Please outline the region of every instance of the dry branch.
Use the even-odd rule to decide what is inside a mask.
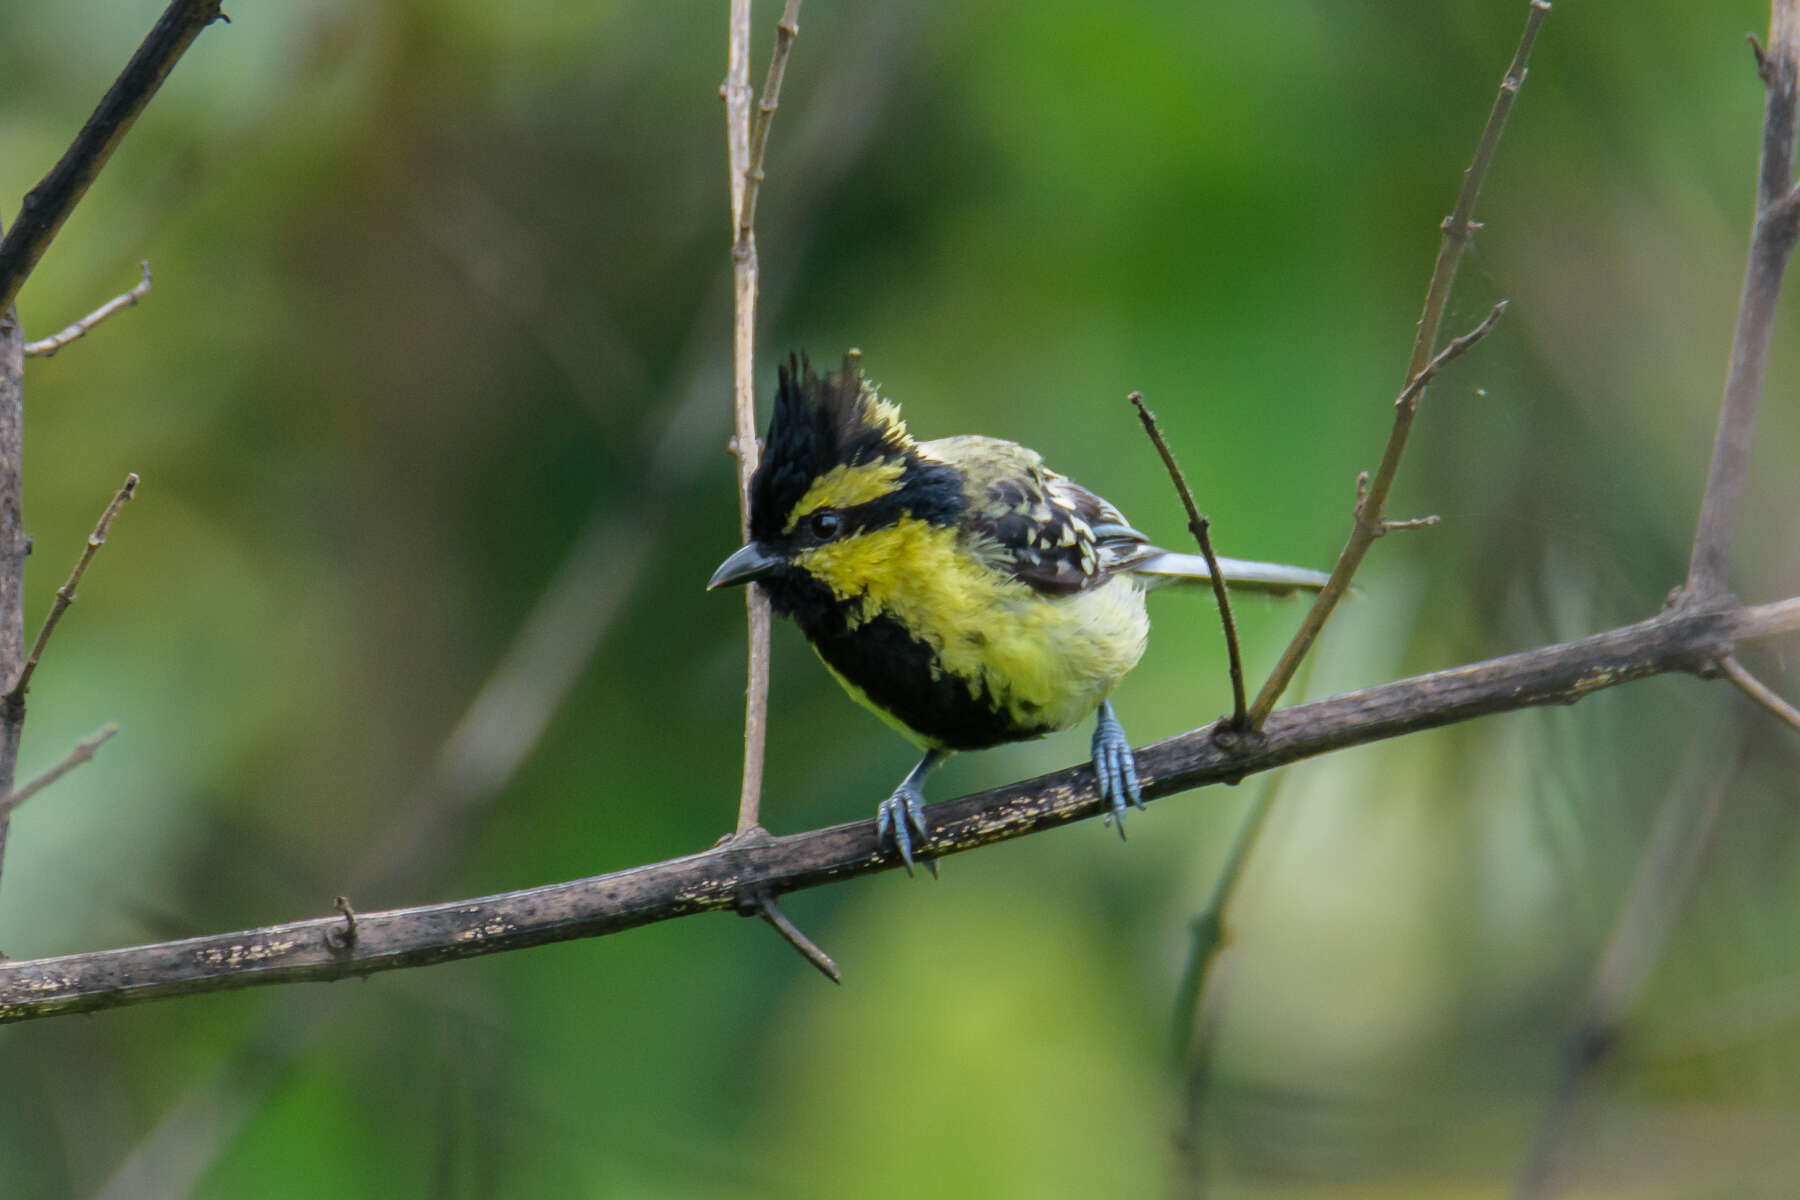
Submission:
[[[1757,53],[1758,70],[1767,85],[1757,195],[1757,207],[1712,458],[1697,524],[1682,604],[1695,607],[1717,606],[1726,599],[1729,557],[1745,485],[1783,274],[1797,239],[1795,170],[1796,132],[1800,125],[1800,6],[1792,0],[1774,0],[1768,46]]]
[[[1406,445],[1420,394],[1434,372],[1468,346],[1450,352],[1456,343],[1434,357],[1434,349],[1460,259],[1475,227],[1473,216],[1479,193],[1513,103],[1523,83],[1532,47],[1551,5],[1544,0],[1531,0],[1526,24],[1513,59],[1501,83],[1451,215],[1443,223],[1439,249],[1417,329],[1404,387],[1395,407],[1395,419],[1379,467],[1365,488],[1359,480],[1358,503],[1350,535],[1327,582],[1250,708],[1250,727],[1259,728],[1273,709],[1340,600],[1348,592],[1352,578],[1374,540],[1385,532],[1385,505]],[[1474,331],[1459,340],[1471,344],[1498,319],[1502,304]]]
[[[61,226],[186,49],[204,28],[221,17],[220,0],[172,0],[56,166],[25,197],[18,219],[0,244],[0,312],[7,308]]]
[[[125,504],[133,497],[140,480],[136,473],[129,473],[123,484],[99,519],[67,581],[58,588],[55,601],[14,684],[0,701],[8,709],[22,705],[31,681],[50,638],[66,611],[76,600],[78,586],[99,548],[104,544],[112,523]]]
[[[899,857],[880,847],[872,819],[764,841],[739,839],[708,852],[593,878],[445,904],[358,915],[355,945],[334,949],[326,931],[344,929],[341,915],[140,947],[0,964],[0,1022],[101,1009],[155,999],[278,983],[345,978],[610,933],[694,913],[740,908],[746,895],[777,895],[895,868]],[[1708,612],[1676,612],[1573,641],[1288,708],[1272,715],[1261,735],[1230,751],[1216,743],[1211,726],[1138,750],[1137,760],[1146,800],[1239,778],[1327,752],[1494,713],[1576,701],[1596,691],[1670,671],[1704,672],[1741,642],[1800,631],[1800,597],[1760,606]],[[934,854],[948,855],[1104,814],[1093,771],[1086,764],[927,807]]]
[[[100,324],[123,309],[136,306],[141,299],[152,288],[153,278],[149,261],[140,262],[140,280],[136,285],[50,337],[25,344],[24,353],[27,357],[49,358],[69,344],[83,337]]]

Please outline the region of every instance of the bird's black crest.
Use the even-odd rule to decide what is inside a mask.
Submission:
[[[760,541],[778,538],[790,512],[816,478],[838,465],[857,465],[907,456],[913,446],[895,407],[882,400],[862,377],[858,356],[853,351],[845,356],[841,370],[819,377],[803,355],[792,355],[779,369],[779,383],[761,462],[751,484],[751,534]]]

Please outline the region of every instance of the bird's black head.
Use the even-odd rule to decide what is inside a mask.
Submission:
[[[895,405],[885,399],[862,377],[857,352],[846,354],[841,370],[819,377],[803,356],[793,356],[779,368],[779,385],[761,461],[750,487],[750,542],[719,567],[708,587],[760,580],[769,585],[780,610],[793,612],[820,562],[814,553],[830,545],[839,593],[860,567],[851,543],[858,535],[893,526],[905,516],[940,526],[953,523],[966,505],[958,473],[948,465],[922,458]]]
[[[829,472],[842,467],[843,474],[886,463],[902,465],[915,447],[895,405],[882,399],[862,375],[857,351],[846,353],[840,370],[819,377],[803,355],[792,355],[779,368],[778,390],[760,464],[751,486],[751,537],[770,544],[791,528],[800,503]]]

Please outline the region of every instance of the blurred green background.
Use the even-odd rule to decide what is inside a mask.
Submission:
[[[147,302],[27,374],[26,500],[33,626],[126,470],[145,477],[36,678],[22,770],[33,774],[107,719],[124,730],[93,762],[18,813],[0,888],[0,948],[19,958],[323,915],[342,891],[364,910],[476,895],[624,868],[706,847],[733,821],[741,743],[742,602],[701,588],[737,536],[728,436],[729,305],[721,4],[327,0],[239,6],[199,40],[50,250],[19,302],[29,336],[42,338],[131,283],[146,256],[158,275]],[[1503,1196],[1545,1128],[1559,1141],[1558,1187],[1599,1196],[1791,1196],[1800,1173],[1800,878],[1793,738],[1724,687],[1673,677],[1325,759],[1154,805],[1125,845],[1094,823],[949,860],[938,883],[891,874],[790,898],[785,907],[845,968],[833,989],[763,928],[726,915],[360,982],[252,991],[0,1028],[0,1174],[8,1197]],[[1160,414],[1227,554],[1329,566],[1346,530],[1356,472],[1376,465],[1437,236],[1525,14],[1524,1],[901,5],[813,0],[804,8],[761,197],[761,396],[789,348],[829,362],[852,344],[923,437],[973,430],[1028,441],[1169,545],[1184,539],[1181,512],[1123,397],[1140,388]],[[1575,636],[1652,614],[1683,574],[1740,283],[1762,98],[1742,34],[1767,27],[1759,3],[1598,0],[1557,6],[1493,170],[1449,322],[1459,332],[1506,296],[1504,323],[1432,389],[1391,512],[1443,515],[1439,529],[1382,541],[1303,683],[1314,696]],[[9,220],[161,9],[157,0],[12,0],[0,49],[0,194]],[[909,748],[841,695],[791,628],[778,627],[766,823],[778,833],[863,817],[912,762]],[[1690,889],[1653,870],[1624,1031],[1566,1118],[1548,1117],[1562,1055],[1657,818],[1672,801],[1671,845],[1698,853]],[[1798,591],[1794,317],[1780,333],[1733,584],[1749,600]],[[1193,728],[1228,706],[1216,621],[1201,595],[1161,594],[1151,654],[1116,699],[1138,742]],[[1280,788],[1202,1010],[1199,1059],[1173,1060],[1169,1035],[1194,918],[1253,799]],[[938,799],[1086,758],[1086,731],[957,760],[932,781]],[[1252,601],[1241,614],[1251,674],[1266,674],[1301,607]],[[1790,697],[1800,682],[1771,646],[1748,661]],[[778,6],[755,12],[759,85]],[[1709,838],[1691,809],[1720,796]]]

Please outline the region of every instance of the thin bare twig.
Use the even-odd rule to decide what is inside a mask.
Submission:
[[[1422,391],[1441,369],[1469,350],[1490,331],[1508,306],[1505,300],[1496,303],[1482,322],[1465,334],[1451,340],[1415,374],[1396,398],[1394,426],[1380,466],[1372,478],[1365,472],[1359,474],[1352,532],[1329,578],[1248,713],[1250,729],[1260,728],[1290,682],[1340,599],[1349,592],[1351,579],[1373,542],[1390,530],[1390,523],[1385,520],[1384,508]]]
[[[1416,412],[1418,395],[1442,361],[1432,355],[1460,259],[1475,226],[1472,213],[1512,105],[1524,81],[1531,49],[1551,5],[1544,0],[1531,0],[1525,27],[1513,59],[1501,83],[1452,213],[1443,223],[1440,245],[1417,330],[1406,378],[1382,460],[1358,505],[1352,530],[1330,577],[1251,707],[1248,720],[1252,729],[1261,728],[1340,600],[1348,592],[1352,577],[1381,529],[1386,504]],[[1491,312],[1485,328],[1498,316]]]
[[[114,314],[126,308],[134,307],[151,288],[153,280],[149,261],[140,263],[141,273],[138,284],[49,338],[27,343],[23,353],[28,357],[52,357],[61,349],[82,337]]]
[[[750,0],[732,0],[730,15],[730,45],[724,94],[727,113],[730,180],[734,310],[733,364],[734,378],[734,450],[737,461],[742,532],[749,537],[750,485],[759,461],[754,385],[754,341],[758,278],[758,263],[753,229],[746,223],[747,200],[751,189],[751,98],[749,74]],[[737,826],[740,835],[759,827],[761,790],[764,768],[770,664],[770,609],[766,594],[757,587],[746,588],[748,650],[743,769]]]
[[[1747,478],[1763,384],[1784,272],[1800,232],[1794,205],[1796,137],[1800,124],[1800,5],[1793,0],[1773,0],[1768,46],[1757,51],[1758,69],[1767,86],[1757,193],[1757,207],[1711,462],[1696,527],[1687,579],[1679,603],[1700,608],[1725,602],[1730,553]]]
[[[662,920],[741,907],[744,894],[762,888],[781,894],[899,867],[878,842],[874,821],[865,820],[786,837],[746,842],[736,837],[712,851],[608,875],[477,899],[358,915],[358,944],[350,955],[331,948],[324,936],[343,922],[336,916],[173,942],[41,960],[0,963],[0,1023],[257,985],[342,978],[611,933]],[[1274,714],[1253,746],[1227,751],[1205,727],[1136,751],[1145,799],[1155,799],[1242,777],[1323,753],[1508,710],[1573,703],[1597,691],[1669,671],[1704,672],[1740,642],[1800,632],[1800,596],[1772,604],[1724,610],[1675,612],[1571,642],[1291,707]],[[1110,812],[1089,764],[928,806],[934,853],[944,857]]]
[[[9,814],[19,806],[59,780],[77,767],[92,759],[99,748],[119,732],[117,724],[108,723],[76,745],[62,760],[7,796],[0,798],[0,813]]]
[[[798,34],[798,16],[802,0],[786,0],[783,14],[777,25],[777,34],[755,123],[750,138],[745,194],[738,226],[739,240],[753,235],[755,211],[760,185],[764,178],[763,162],[768,135],[777,108],[787,60],[794,40]]]
[[[57,591],[56,598],[15,683],[0,701],[8,709],[21,706],[47,643],[64,614],[77,598],[77,587],[98,550],[105,542],[111,524],[125,504],[132,498],[139,483],[139,475],[130,473],[89,536],[84,550],[68,579]]]
[[[1246,710],[1245,686],[1239,641],[1225,583],[1209,537],[1210,521],[1200,514],[1184,476],[1160,431],[1155,416],[1148,409],[1140,392],[1133,391],[1128,398],[1136,408],[1145,430],[1162,459],[1187,513],[1190,531],[1196,539],[1208,566],[1211,584],[1222,623],[1228,654],[1228,664],[1234,707],[1226,728],[1234,733],[1244,727]]]
[[[1384,520],[1380,528],[1380,535],[1384,537],[1387,533],[1403,531],[1411,531],[1433,527],[1441,523],[1442,517],[1436,514],[1432,514],[1423,517],[1401,520]]]
[[[220,16],[220,0],[172,0],[56,166],[25,197],[17,220],[0,245],[0,312],[7,308],[61,226],[172,69],[200,32]]]
[[[1720,662],[1720,667],[1726,677],[1748,697],[1778,719],[1795,729],[1800,731],[1800,711],[1749,672],[1735,656],[1728,656]]]

